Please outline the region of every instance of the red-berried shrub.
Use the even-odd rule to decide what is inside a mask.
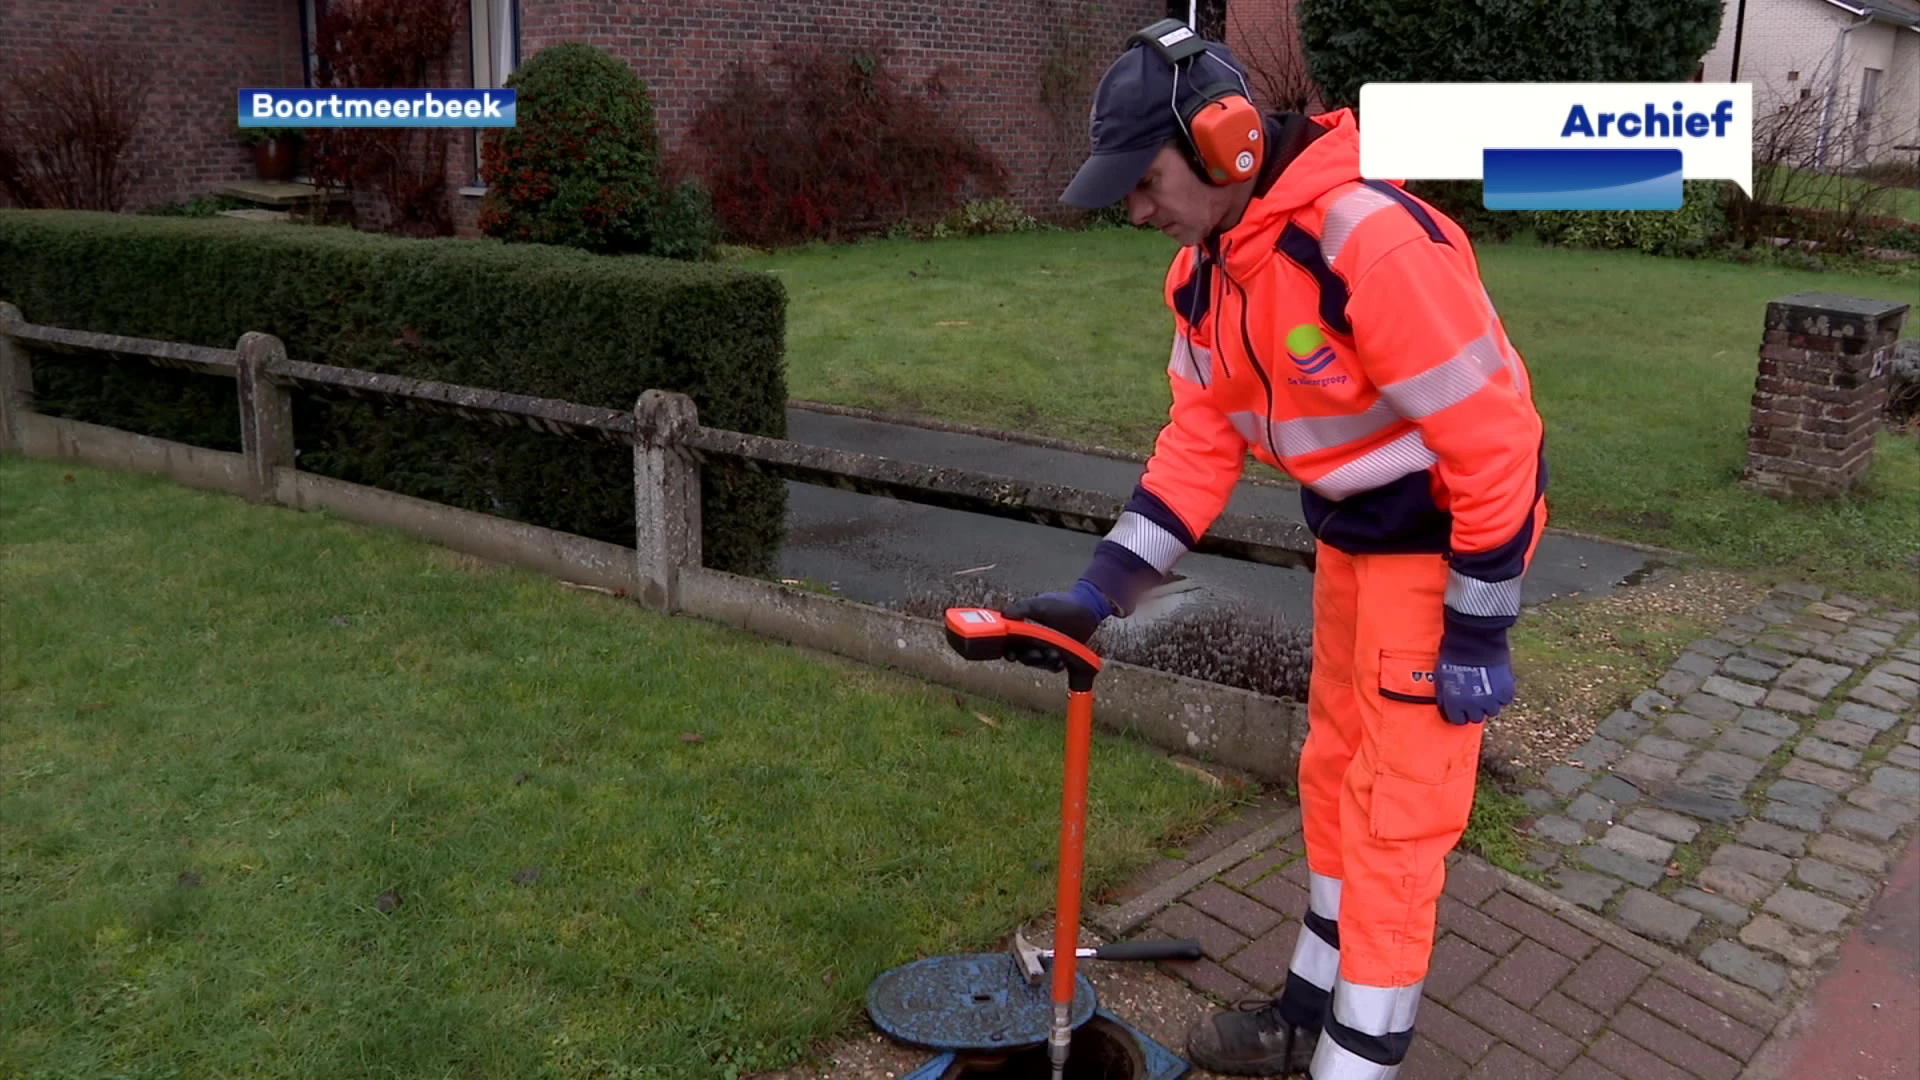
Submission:
[[[1006,187],[1006,169],[969,134],[938,69],[915,85],[891,69],[887,48],[866,43],[852,47],[821,44],[768,63],[734,61],[722,90],[698,115],[691,135],[715,215],[729,240],[767,246],[883,229],[897,222],[940,214],[971,198],[1002,194]]]
[[[482,176],[488,189],[477,224],[484,234],[507,240],[573,246],[604,254],[643,254],[691,259],[704,258],[714,242],[712,223],[699,185],[663,175],[651,101],[646,86],[626,63],[587,42],[567,42],[538,51],[507,83],[517,93],[517,126],[488,133],[482,147]]]

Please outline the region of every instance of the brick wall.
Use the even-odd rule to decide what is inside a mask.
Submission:
[[[1867,470],[1886,408],[1892,350],[1910,306],[1844,296],[1806,293],[1769,302],[1748,428],[1748,457],[1742,480],[1753,489],[1776,495],[1825,497],[1845,493]]]
[[[778,51],[832,38],[875,37],[891,43],[896,71],[914,81],[944,67],[946,84],[974,134],[1009,170],[1013,196],[1032,213],[1057,212],[1059,192],[1085,152],[1085,111],[1093,83],[1130,32],[1166,14],[1166,0],[1032,0],[976,0],[963,4],[913,0],[876,4],[834,0],[773,4],[726,0],[696,7],[618,0],[521,0],[520,51],[523,61],[543,47],[569,40],[587,40],[629,63],[653,93],[659,128],[669,155],[683,151],[688,130],[735,58],[765,61]],[[234,89],[244,85],[302,85],[297,0],[0,0],[0,65],[28,62],[57,39],[133,38],[153,47],[165,59],[148,122],[135,150],[143,175],[132,206],[183,198],[252,174],[251,157],[234,139]],[[1082,69],[1084,89],[1069,106],[1050,112],[1040,101],[1040,74],[1048,59],[1062,56]],[[449,174],[455,188],[474,181],[467,134]],[[454,48],[452,84],[471,85],[465,41]],[[470,231],[478,199],[454,195],[453,215]]]
[[[159,64],[145,120],[132,148],[137,177],[128,204],[131,209],[187,197],[223,183],[254,177],[251,152],[238,143],[235,90],[243,86],[301,85],[300,38],[296,0],[0,0],[0,72],[40,63],[55,43],[131,42],[149,49]]]
[[[1086,109],[1092,86],[1128,33],[1165,15],[1165,0],[1096,3],[1089,0],[974,0],[968,3],[910,0],[876,4],[846,0],[810,0],[781,4],[726,0],[695,6],[611,0],[522,0],[521,54],[524,61],[542,47],[570,40],[587,40],[629,63],[651,89],[660,133],[670,154],[681,152],[694,119],[715,93],[732,59],[766,60],[780,51],[851,34],[891,40],[896,71],[914,82],[945,65],[953,103],[970,116],[972,133],[1008,168],[1014,196],[1032,212],[1056,211],[1058,194],[1085,151]],[[1062,57],[1082,49],[1086,92],[1059,124],[1040,101],[1041,66],[1056,52],[1056,40],[1067,42]]]
[[[1308,112],[1323,112],[1317,89],[1308,72],[1297,29],[1296,0],[1232,0],[1226,11],[1226,44],[1249,73],[1256,100],[1262,109],[1298,107],[1303,102]]]

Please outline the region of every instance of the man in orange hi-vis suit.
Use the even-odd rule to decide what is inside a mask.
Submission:
[[[1311,896],[1284,988],[1273,1002],[1207,1017],[1188,1036],[1191,1061],[1212,1071],[1256,1075],[1305,1072],[1314,1080],[1388,1080],[1408,1052],[1430,956],[1445,859],[1469,821],[1483,724],[1514,698],[1507,632],[1519,614],[1522,579],[1546,519],[1543,432],[1525,369],[1480,281],[1471,243],[1460,226],[1394,183],[1361,179],[1356,116],[1344,109],[1313,116],[1257,113],[1232,54],[1170,19],[1140,32],[1103,76],[1092,105],[1090,154],[1062,201],[1091,209],[1125,202],[1135,225],[1156,228],[1181,244],[1165,280],[1165,299],[1173,315],[1170,418],[1123,513],[1072,590],[1021,599],[1005,611],[1087,640],[1105,617],[1128,615],[1223,510],[1250,454],[1296,478],[1317,549],[1309,730],[1298,770]],[[1054,668],[1058,657],[1038,648],[1016,658]]]

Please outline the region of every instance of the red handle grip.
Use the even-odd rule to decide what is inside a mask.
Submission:
[[[950,645],[963,657],[970,660],[1002,659],[1007,655],[1009,639],[1018,638],[1046,644],[1059,650],[1077,681],[1089,681],[1101,668],[1100,657],[1085,645],[1049,627],[1029,621],[1010,619],[997,611],[984,608],[948,608],[945,614],[946,635]]]

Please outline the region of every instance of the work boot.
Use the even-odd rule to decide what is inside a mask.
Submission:
[[[1192,1064],[1216,1073],[1255,1076],[1279,1076],[1307,1073],[1313,1057],[1319,1033],[1289,1024],[1281,1015],[1278,999],[1241,1002],[1236,1010],[1216,1012],[1196,1023],[1188,1032],[1187,1051]]]

